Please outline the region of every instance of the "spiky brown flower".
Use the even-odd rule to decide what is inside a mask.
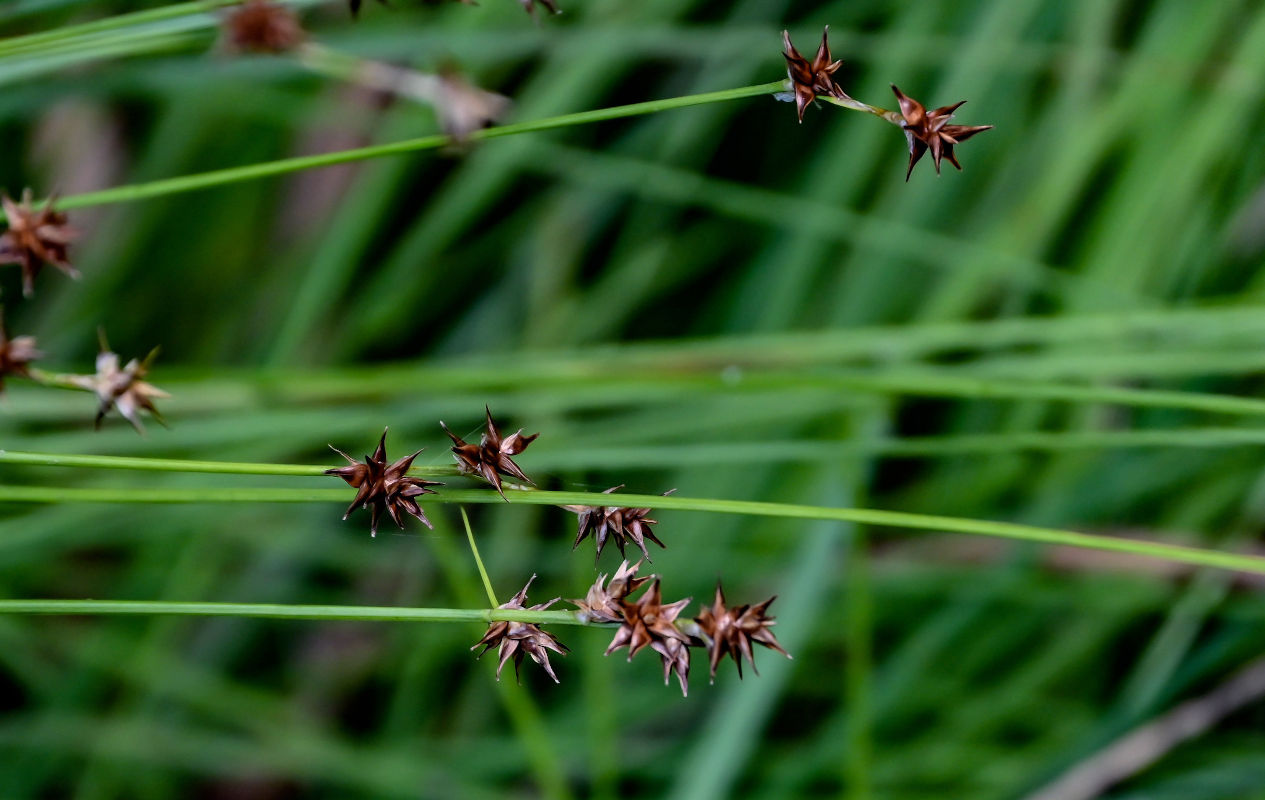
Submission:
[[[578,531],[573,546],[573,550],[592,533],[596,547],[596,558],[600,558],[601,553],[608,539],[614,542],[623,557],[626,541],[630,541],[640,549],[646,559],[650,560],[645,543],[647,538],[664,548],[667,547],[653,534],[651,527],[658,521],[648,518],[651,508],[610,507],[563,505],[564,509],[578,514]],[[622,484],[605,490],[603,494],[611,494],[624,486]],[[664,492],[664,496],[670,495],[675,489]]]
[[[528,445],[538,437],[539,433],[524,437],[521,430],[504,439],[495,424],[489,409],[486,405],[486,428],[478,445],[467,443],[457,436],[441,421],[441,426],[455,444],[451,449],[456,459],[460,473],[480,476],[493,485],[504,499],[501,474],[532,483],[511,458],[524,451]]]
[[[158,348],[153,349],[143,361],[132,359],[120,369],[118,355],[110,350],[103,332],[101,336],[101,350],[96,360],[96,375],[72,376],[72,382],[79,387],[95,393],[100,401],[93,426],[99,429],[105,416],[112,408],[116,408],[122,416],[130,422],[137,432],[143,434],[144,429],[140,421],[140,411],[147,411],[156,421],[165,426],[165,421],[154,405],[152,400],[167,398],[171,395],[144,381],[154,360],[158,354]]]
[[[51,198],[38,211],[33,207],[32,193],[29,188],[23,191],[21,203],[16,203],[6,194],[0,195],[0,200],[8,222],[8,229],[0,237],[0,264],[18,264],[22,271],[24,297],[33,296],[34,281],[44,264],[51,264],[73,278],[78,278],[79,274],[69,262],[68,247],[78,233],[67,224],[66,215],[53,209],[55,198]]]
[[[822,38],[817,52],[812,62],[804,58],[792,44],[788,31],[783,30],[784,54],[792,90],[784,99],[790,99],[792,94],[797,106],[798,117],[801,124],[806,107],[820,95],[842,98],[848,97],[838,85],[832,75],[842,66],[842,60],[832,60],[827,39],[828,35],[828,25],[823,30]]]
[[[0,311],[0,394],[4,389],[4,377],[11,375],[28,376],[28,370],[30,362],[43,356],[36,348],[36,341],[34,336],[21,336],[10,339],[4,325],[2,311]]]
[[[723,590],[718,580],[714,601],[711,607],[703,607],[695,621],[706,641],[709,652],[709,670],[713,682],[719,661],[726,655],[730,655],[737,665],[739,677],[742,678],[742,660],[744,656],[756,671],[752,648],[752,641],[791,657],[780,645],[769,628],[776,623],[766,612],[776,595],[756,606],[744,605],[727,609]]]
[[[659,580],[656,576],[636,603],[620,602],[622,614],[621,625],[606,651],[606,656],[623,647],[629,647],[628,661],[645,647],[649,646],[661,656],[665,663],[665,683],[672,671],[676,671],[681,682],[683,694],[687,692],[688,666],[688,652],[682,652],[690,645],[690,638],[676,626],[675,621],[685,607],[692,601],[689,597],[667,605],[662,604]]]
[[[381,515],[384,509],[401,530],[405,525],[400,515],[401,510],[415,517],[429,528],[434,528],[416,499],[420,495],[436,493],[427,487],[442,483],[407,476],[407,472],[421,450],[388,464],[385,449],[386,428],[372,456],[365,456],[364,462],[358,462],[342,451],[329,445],[349,462],[349,466],[327,469],[324,474],[338,476],[358,491],[344,515],[345,521],[356,508],[370,507],[371,519],[371,536],[376,536]]]
[[[899,88],[893,84],[892,89],[898,100],[904,122],[903,126],[910,151],[910,157],[906,179],[908,181],[914,167],[926,152],[930,149],[937,174],[940,174],[941,159],[946,159],[958,169],[963,169],[955,157],[954,146],[981,132],[992,129],[992,125],[974,126],[948,125],[955,111],[966,101],[928,111],[923,104],[903,94]]]
[[[579,609],[578,615],[583,621],[603,623],[616,623],[624,621],[623,600],[651,579],[649,577],[637,578],[637,571],[641,565],[640,561],[630,567],[625,559],[607,584],[607,575],[602,574],[588,591],[584,600],[567,600]]]
[[[266,0],[247,0],[225,17],[224,28],[229,46],[240,51],[259,53],[284,53],[297,47],[303,42],[305,35],[296,13],[291,7]]]
[[[502,669],[507,661],[513,658],[517,680],[521,663],[525,654],[542,666],[556,684],[560,682],[549,661],[548,651],[564,654],[569,651],[558,639],[535,624],[510,621],[492,622],[486,633],[470,650],[483,646],[478,658],[494,647],[499,647],[499,657],[496,676],[499,682]],[[500,605],[499,609],[524,609],[528,589],[536,577],[534,573],[525,586],[509,601]],[[529,610],[535,611],[546,610],[561,598],[555,598],[545,603],[531,606]]]

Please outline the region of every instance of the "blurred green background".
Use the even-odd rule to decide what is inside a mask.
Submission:
[[[1032,1],[560,0],[565,13],[533,22],[513,0],[434,5],[368,3],[354,25],[341,2],[301,5],[312,38],[334,49],[430,70],[455,62],[478,84],[513,97],[516,120],[777,80],[782,28],[808,53],[825,23],[849,94],[891,108],[890,82],[933,107],[969,98],[956,121],[997,126],[958,148],[965,173],[921,164],[906,185],[904,136],[878,120],[823,104],[797,125],[793,106],[762,97],[489,142],[460,153],[422,153],[76,213],[78,283],[49,270],[23,302],[16,268],[0,272],[9,331],[37,334],[49,368],[90,372],[99,324],[125,359],[163,346],[152,381],[175,394],[144,439],[116,417],[94,434],[91,398],[11,380],[0,418],[0,448],[24,450],[334,464],[326,445],[367,453],[386,424],[393,456],[426,446],[418,464],[450,464],[439,422],[474,433],[486,402],[505,426],[543,434],[519,462],[540,485],[823,504],[1007,520],[1230,549],[1256,548],[1265,509],[1259,418],[1023,398],[1025,385],[1134,387],[1255,395],[1261,384],[1265,233],[1265,4],[1243,0]],[[602,658],[610,631],[563,627],[558,687],[528,663],[521,687],[469,653],[480,626],[229,620],[0,617],[0,794],[6,798],[325,797],[1023,798],[1188,700],[1205,698],[1261,654],[1265,611],[1256,580],[1133,559],[836,524],[663,511],[653,558],[667,598],[708,599],[718,575],[736,603],[778,595],[776,632],[795,660],[762,650],[742,683],[727,663],[713,686],[696,663],[689,698],[662,686],[657,658]],[[434,133],[433,113],[310,73],[288,57],[231,57],[217,43],[216,16],[198,14],[70,50],[0,54],[0,186],[63,194]],[[211,506],[4,506],[0,520],[0,595],[42,597],[478,607],[484,602],[452,506],[427,507],[437,526],[369,536],[363,513],[341,523],[341,504]],[[1198,737],[1165,748],[1106,792],[1112,798],[1265,798],[1265,705],[1242,700]],[[570,553],[575,517],[557,509],[487,506],[471,513],[497,594],[507,597],[537,571],[532,600],[580,596],[596,575],[589,543]],[[3,483],[63,486],[335,486],[331,481],[7,467]],[[96,0],[10,0],[0,6],[0,35],[19,35],[154,5]],[[929,389],[946,376],[973,386],[957,393]]]

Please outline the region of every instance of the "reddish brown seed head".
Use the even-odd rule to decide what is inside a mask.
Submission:
[[[384,511],[401,530],[405,527],[400,511],[413,516],[429,528],[434,528],[416,499],[420,495],[436,493],[427,487],[441,485],[441,483],[408,476],[408,470],[421,450],[388,464],[385,448],[385,428],[373,455],[367,456],[363,462],[357,461],[342,451],[329,445],[349,462],[347,466],[328,469],[325,474],[340,477],[357,491],[343,518],[347,519],[354,510],[366,507],[370,508],[371,536],[376,536],[381,515]]]
[[[640,549],[645,559],[650,560],[645,543],[646,538],[664,548],[664,543],[657,538],[650,527],[658,523],[650,517],[651,509],[608,506],[588,506],[568,505],[562,507],[578,515],[577,534],[573,544],[573,550],[591,534],[594,538],[596,549],[595,558],[599,558],[607,542],[613,540],[623,557],[625,550],[625,543],[630,541]],[[610,494],[624,487],[620,485],[605,490],[604,494]],[[670,495],[674,490],[665,491],[664,496]]]
[[[906,95],[893,84],[892,89],[898,100],[904,123],[902,127],[906,135],[910,153],[906,179],[908,181],[914,167],[927,151],[931,151],[936,173],[940,174],[941,160],[946,159],[958,169],[962,168],[955,155],[955,146],[977,134],[995,127],[990,125],[976,126],[948,125],[954,113],[965,101],[927,111],[922,103]]]
[[[745,605],[733,607],[727,607],[722,587],[718,581],[712,606],[703,608],[694,620],[707,643],[710,676],[713,680],[720,660],[727,655],[731,656],[737,665],[739,677],[742,678],[742,662],[744,658],[755,668],[752,641],[791,657],[782,647],[769,629],[774,623],[774,618],[767,616],[767,609],[776,598],[775,596],[756,606]]]
[[[503,667],[510,659],[514,661],[516,679],[518,679],[520,665],[525,655],[540,665],[556,684],[560,682],[549,661],[548,651],[563,654],[569,651],[558,639],[535,624],[510,621],[498,621],[491,624],[485,634],[471,649],[483,646],[478,658],[494,647],[500,648],[496,676],[499,682]],[[537,575],[533,575],[522,589],[511,600],[497,607],[501,609],[524,609],[528,590]],[[546,610],[561,598],[555,598],[547,602],[529,607],[534,611]]]
[[[799,121],[802,122],[805,109],[820,95],[848,98],[835,81],[834,74],[842,65],[842,60],[832,60],[828,42],[828,25],[823,31],[821,42],[815,56],[811,62],[804,58],[792,44],[788,31],[783,31],[783,54],[786,60],[788,75],[796,104]]]
[[[69,245],[79,234],[67,224],[66,215],[53,209],[55,199],[51,197],[43,207],[36,209],[33,204],[31,189],[23,191],[21,203],[15,202],[6,194],[0,195],[0,202],[7,218],[8,228],[0,237],[0,264],[15,264],[21,267],[24,297],[33,296],[35,280],[43,266],[51,264],[72,278],[78,278],[79,274],[70,263],[68,253]]]
[[[579,609],[579,616],[585,621],[604,623],[618,623],[624,621],[623,600],[638,589],[651,579],[647,577],[641,578],[636,577],[638,569],[642,565],[640,561],[630,567],[628,561],[624,560],[608,584],[606,574],[600,575],[583,600],[567,600]]]
[[[504,497],[501,475],[512,477],[528,483],[532,483],[511,458],[524,451],[540,434],[524,436],[521,429],[508,437],[502,436],[493,419],[489,409],[485,405],[486,417],[486,426],[479,445],[468,443],[452,433],[441,420],[441,425],[454,444],[451,449],[461,473],[480,476],[489,483]]]
[[[305,38],[298,16],[291,7],[266,0],[247,0],[224,19],[224,30],[229,46],[236,50],[255,53],[283,53],[297,48]]]
[[[4,377],[12,375],[29,376],[29,364],[43,355],[36,348],[35,336],[21,336],[10,339],[4,325],[2,312],[0,312],[0,393],[4,393]]]
[[[676,619],[692,599],[686,598],[667,605],[662,603],[659,579],[655,577],[636,603],[620,602],[621,617],[620,626],[606,651],[606,656],[623,647],[629,647],[628,661],[641,650],[648,646],[660,655],[665,664],[665,681],[674,672],[678,675],[683,693],[687,693],[689,660],[687,649],[692,640],[675,625]]]

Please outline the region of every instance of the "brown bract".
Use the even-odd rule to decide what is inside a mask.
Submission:
[[[483,646],[478,658],[494,647],[499,647],[499,657],[496,676],[499,682],[502,669],[507,661],[513,658],[517,680],[524,655],[528,655],[546,671],[556,684],[560,682],[549,662],[548,651],[564,654],[569,650],[558,639],[535,624],[510,621],[499,621],[491,624],[484,636],[471,649]],[[499,606],[500,609],[524,609],[528,589],[537,576],[533,574],[525,586],[509,601]],[[531,606],[529,610],[538,611],[547,609],[561,598],[555,598],[545,603]]]
[[[50,198],[44,206],[37,210],[33,207],[31,189],[25,189],[20,203],[16,203],[6,194],[0,195],[0,200],[8,221],[8,229],[0,237],[0,264],[18,264],[22,271],[24,297],[33,296],[34,281],[44,264],[51,264],[73,278],[80,277],[68,260],[68,247],[78,233],[68,225],[66,215],[53,209],[54,198]]]
[[[788,31],[783,31],[784,50],[783,54],[787,62],[787,70],[791,83],[799,120],[801,124],[806,107],[820,95],[848,98],[835,81],[833,75],[842,65],[842,60],[832,61],[828,43],[828,25],[823,30],[822,39],[814,59],[809,63],[792,44]]]
[[[524,436],[521,429],[508,437],[502,437],[493,420],[489,408],[485,406],[486,416],[486,428],[478,445],[467,443],[451,432],[441,420],[441,426],[455,444],[451,449],[456,459],[460,472],[479,476],[494,486],[505,499],[500,475],[505,475],[533,483],[510,458],[524,451],[540,434]]]
[[[672,671],[677,672],[684,695],[688,690],[688,647],[691,639],[676,626],[675,621],[685,607],[692,601],[688,598],[666,605],[662,603],[659,578],[655,578],[636,603],[620,602],[622,616],[621,625],[606,652],[606,656],[625,646],[629,648],[628,661],[647,645],[660,654],[665,666],[665,684]]]
[[[573,550],[592,533],[596,547],[596,558],[600,558],[601,553],[608,539],[614,541],[623,557],[625,549],[625,541],[631,541],[640,549],[646,559],[650,561],[645,544],[647,538],[664,548],[667,547],[653,534],[651,527],[658,521],[648,518],[651,508],[607,507],[564,505],[564,509],[578,514],[578,531],[573,546]],[[602,493],[609,494],[621,488],[622,484],[608,489]],[[664,496],[671,494],[674,490],[665,491]]]
[[[303,42],[305,35],[297,15],[291,7],[265,0],[248,0],[225,17],[224,28],[229,45],[237,50],[258,53],[282,53],[296,48]]]
[[[904,122],[903,126],[910,150],[910,158],[906,179],[908,181],[914,167],[926,152],[930,149],[937,174],[940,174],[941,159],[946,159],[958,169],[963,169],[955,156],[954,147],[978,133],[995,127],[990,125],[976,126],[948,125],[954,113],[965,101],[927,111],[923,104],[905,95],[893,84],[892,89],[898,100]]]
[[[791,658],[789,654],[782,648],[769,628],[774,624],[774,620],[766,615],[767,609],[776,598],[775,596],[756,606],[744,605],[727,609],[723,589],[718,581],[713,606],[703,608],[694,620],[707,641],[710,675],[713,681],[719,661],[726,655],[730,655],[737,665],[739,677],[742,678],[742,659],[746,657],[755,671],[755,665],[751,643],[756,642]]]
[[[96,374],[91,376],[72,376],[72,383],[95,393],[100,401],[94,424],[98,430],[106,414],[113,408],[117,408],[120,414],[131,423],[138,433],[145,433],[139,417],[141,410],[146,411],[161,424],[166,424],[161,415],[153,404],[154,399],[170,398],[169,394],[144,381],[158,353],[157,347],[151,351],[143,361],[132,359],[120,369],[118,355],[110,351],[102,335],[102,349],[96,360]]]
[[[34,336],[21,336],[10,339],[3,323],[3,317],[0,313],[0,394],[4,389],[4,377],[11,375],[28,376],[29,363],[43,356],[36,348],[36,341]]]
[[[401,510],[415,517],[429,528],[433,526],[416,500],[418,496],[435,492],[427,487],[443,484],[408,476],[407,472],[421,450],[388,464],[385,449],[385,437],[387,433],[385,429],[373,454],[358,462],[342,451],[329,445],[349,462],[349,466],[327,469],[324,474],[338,476],[358,491],[344,515],[345,521],[356,508],[370,507],[371,519],[371,536],[376,536],[380,518],[384,509],[401,530],[405,526],[400,514]]]
[[[651,579],[649,577],[641,578],[635,577],[640,566],[640,561],[630,567],[625,559],[607,584],[607,574],[600,575],[583,600],[567,600],[579,609],[578,617],[583,621],[602,623],[618,623],[624,621],[623,600]]]

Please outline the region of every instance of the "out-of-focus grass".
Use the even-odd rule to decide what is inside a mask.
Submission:
[[[34,301],[21,302],[16,270],[0,272],[9,331],[37,334],[51,367],[88,370],[100,324],[124,356],[164,347],[153,381],[172,390],[171,427],[139,438],[121,422],[91,432],[91,399],[10,383],[0,433],[4,449],[318,463],[328,442],[357,453],[388,424],[396,451],[427,446],[418,463],[449,464],[438,420],[473,431],[486,401],[503,420],[544,434],[520,462],[544,487],[628,491],[880,508],[1021,522],[1246,550],[1258,545],[1261,428],[1247,404],[1107,403],[1139,391],[1254,396],[1258,387],[1265,153],[1251,141],[1265,114],[1265,10],[1255,3],[955,2],[575,2],[534,26],[512,0],[427,6],[367,4],[355,25],[338,2],[307,7],[304,19],[327,46],[431,69],[452,58],[483,85],[514,96],[516,120],[775,80],[783,69],[777,33],[787,26],[803,50],[827,22],[850,94],[891,106],[889,82],[935,106],[967,98],[958,120],[998,126],[959,148],[966,172],[904,174],[904,139],[889,126],[826,105],[796,124],[792,107],[762,98],[488,142],[463,154],[418,154],[75,214],[81,283],[43,275]],[[732,601],[778,596],[779,636],[796,660],[757,653],[762,675],[740,682],[727,664],[712,687],[696,663],[689,699],[661,686],[657,661],[602,659],[603,631],[562,629],[561,687],[525,668],[523,687],[493,685],[491,664],[470,658],[479,626],[221,620],[0,617],[0,783],[5,797],[316,796],[540,796],[554,758],[573,794],[600,797],[1020,797],[1176,703],[1211,689],[1261,652],[1259,585],[1152,565],[829,524],[662,511],[655,565],[669,597],[708,598],[719,575]],[[162,34],[163,52],[46,62],[0,57],[0,185],[66,194],[435,132],[428,109],[379,102],[278,59],[224,57],[203,23]],[[6,508],[0,523],[0,591],[4,596],[434,606],[479,605],[477,577],[449,508],[434,506],[435,527],[368,538],[362,522],[327,506],[65,506]],[[595,574],[588,551],[568,552],[575,518],[558,510],[516,506],[472,508],[481,550],[499,594],[540,573],[532,596],[579,596]],[[1259,703],[1171,753],[1115,792],[1117,797],[1245,797],[1259,784]],[[18,0],[0,7],[0,34],[15,35],[137,9],[99,0]],[[78,472],[6,465],[5,483],[121,487],[224,486],[216,476]],[[946,381],[970,382],[976,391],[929,392]],[[538,706],[539,735],[523,727]]]

